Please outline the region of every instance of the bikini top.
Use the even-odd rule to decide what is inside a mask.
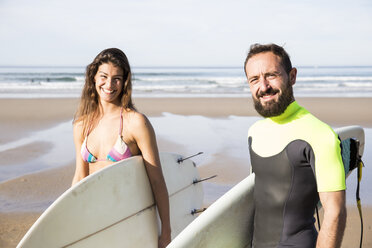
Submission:
[[[89,130],[86,136],[81,148],[81,153],[83,160],[89,163],[93,163],[99,161],[110,161],[115,162],[131,157],[132,155],[126,143],[123,141],[121,133],[122,133],[123,117],[122,115],[123,109],[121,109],[120,117],[120,121],[119,134],[115,144],[109,152],[105,159],[96,158],[92,153],[90,153],[87,147],[87,139],[89,134]]]

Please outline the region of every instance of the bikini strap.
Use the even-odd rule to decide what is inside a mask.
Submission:
[[[92,119],[91,122],[89,124],[88,129],[86,135],[86,137],[89,135],[92,130],[92,125],[93,127],[92,123]]]
[[[86,135],[86,139],[90,133],[90,132],[92,128],[92,123],[90,123],[88,127],[88,128]]]
[[[123,112],[123,107],[121,108],[120,117],[120,123],[119,132],[119,136],[121,136],[123,127],[123,114],[122,116]]]

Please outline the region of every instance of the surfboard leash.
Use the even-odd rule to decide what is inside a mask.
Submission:
[[[357,182],[356,197],[357,205],[361,223],[361,229],[360,246],[358,247],[362,248],[363,238],[363,220],[361,203],[360,196],[360,184],[362,177],[362,169],[364,166],[364,164],[359,155],[358,154],[358,158],[357,177]]]
[[[317,207],[315,207],[317,219],[318,228],[319,232],[321,228],[319,214],[318,205],[315,206]]]

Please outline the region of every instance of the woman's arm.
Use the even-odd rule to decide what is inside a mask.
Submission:
[[[170,243],[171,239],[171,232],[169,212],[169,198],[168,193],[165,182],[163,177],[157,145],[155,133],[153,128],[151,124],[147,118],[141,114],[137,113],[133,116],[135,116],[134,125],[131,129],[133,133],[133,136],[142,154],[145,166],[149,179],[158,209],[161,221],[161,235],[159,239],[159,247],[165,247]]]
[[[83,161],[80,150],[83,142],[83,137],[81,121],[76,123],[74,123],[73,128],[73,135],[75,147],[76,159],[76,167],[74,176],[72,181],[72,185],[76,184],[78,182],[89,174],[89,165],[87,162]]]

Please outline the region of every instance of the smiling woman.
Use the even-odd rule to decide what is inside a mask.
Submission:
[[[121,94],[123,85],[123,70],[116,66],[111,63],[105,63],[99,66],[98,71],[95,77],[96,87],[97,93],[99,94],[99,98],[103,101],[114,103],[118,105],[120,104],[120,100],[119,95]]]
[[[170,241],[171,237],[168,194],[162,172],[154,129],[146,116],[136,111],[132,102],[131,95],[132,91],[131,72],[127,57],[122,51],[116,48],[111,48],[102,51],[86,68],[86,77],[78,110],[75,115],[73,132],[76,155],[76,168],[73,180],[74,184],[89,175],[113,163],[135,155],[142,155],[146,170],[157,205],[162,225],[159,241],[159,247],[165,247]]]

